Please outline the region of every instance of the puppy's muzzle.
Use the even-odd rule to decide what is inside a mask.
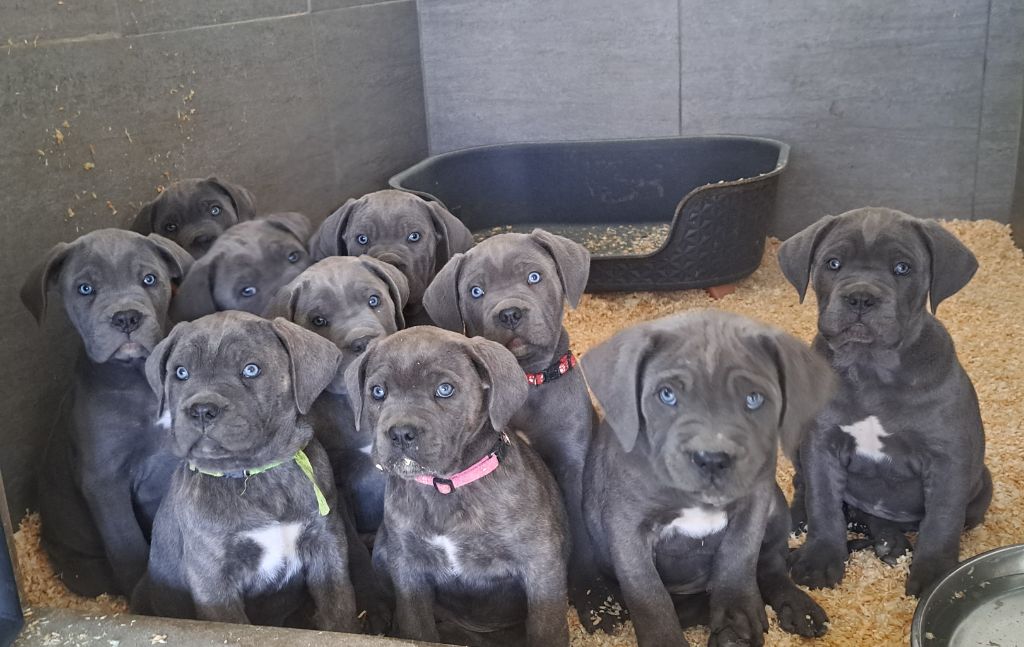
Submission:
[[[396,253],[389,251],[374,251],[371,255],[377,259],[393,266],[404,274],[406,274],[408,270],[408,264],[403,257]]]
[[[880,298],[878,294],[865,290],[861,289],[844,294],[842,298],[848,308],[859,315],[863,315],[878,305]]]
[[[390,428],[388,433],[392,444],[396,449],[406,450],[415,445],[417,439],[421,434],[421,430],[411,425],[397,425]]]
[[[212,392],[194,396],[184,406],[184,411],[193,427],[201,429],[204,434],[211,429],[219,419],[223,417],[228,405],[227,401]]]
[[[130,334],[139,328],[144,318],[143,312],[133,309],[116,311],[111,317],[110,323],[112,327],[126,334]]]

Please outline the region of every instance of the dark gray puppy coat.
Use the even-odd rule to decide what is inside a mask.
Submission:
[[[237,310],[262,315],[278,288],[288,283],[310,265],[311,260],[305,246],[311,227],[308,219],[300,213],[279,213],[236,225],[219,237],[206,254],[194,264],[174,298],[171,307],[171,316],[174,321],[190,321],[207,314],[225,310]]]
[[[680,623],[710,623],[710,645],[762,644],[767,625],[765,602],[774,608],[783,629],[809,637],[825,633],[825,612],[789,579],[786,565],[788,525],[787,504],[775,480],[778,446],[793,454],[804,428],[831,395],[834,380],[825,362],[792,336],[740,316],[716,311],[696,311],[657,320],[627,329],[587,353],[581,360],[588,382],[605,415],[592,444],[584,479],[585,513],[600,565],[619,582],[641,646],[686,644]]]
[[[227,229],[239,223],[253,219],[255,215],[254,199],[251,193],[241,186],[220,180],[214,177],[204,179],[194,178],[177,181],[165,189],[157,198],[143,206],[132,222],[131,229],[142,234],[156,233],[164,236],[179,244],[194,257],[198,258],[205,254],[217,237]]]
[[[959,362],[949,333],[925,307],[929,300],[933,309],[968,283],[978,267],[974,255],[935,221],[921,220],[891,209],[866,208],[823,219],[785,242],[779,250],[780,266],[802,299],[810,282],[818,299],[819,319],[814,348],[830,361],[841,377],[840,393],[820,415],[800,450],[798,491],[794,501],[794,518],[799,523],[806,513],[808,542],[794,555],[793,574],[795,580],[813,587],[833,586],[843,578],[848,520],[866,523],[879,555],[891,562],[910,547],[901,530],[919,530],[906,591],[917,596],[958,562],[960,531],[981,522],[992,495],[991,479],[984,463],[984,434],[975,390]]]
[[[58,414],[39,472],[39,504],[43,525],[41,538],[59,576],[72,591],[87,596],[109,593],[128,594],[145,570],[152,521],[177,461],[163,446],[162,435],[156,427],[156,405],[143,374],[143,362],[168,330],[167,311],[173,284],[181,279],[193,260],[180,246],[157,235],[146,236],[117,229],[105,229],[86,234],[73,242],[57,244],[27,276],[21,294],[24,304],[40,321],[45,313],[48,292],[55,288],[62,296],[65,311],[83,341],[85,351],[77,362],[73,385]]]
[[[335,374],[340,355],[331,343],[281,318],[270,321],[246,313],[226,311],[177,325],[147,360],[146,375],[157,397],[174,452],[185,461],[174,473],[171,486],[155,520],[149,568],[132,597],[133,610],[141,613],[224,622],[280,625],[301,608],[307,593],[315,606],[314,628],[336,631],[354,631],[357,627],[355,599],[348,572],[343,503],[336,496],[330,466],[304,415]],[[296,457],[303,450],[313,473],[305,473]],[[318,507],[318,487],[330,512]]]
[[[268,318],[283,317],[330,340],[341,351],[342,357],[337,377],[315,401],[309,416],[318,439],[327,451],[339,490],[348,499],[359,533],[374,533],[382,519],[385,478],[375,467],[370,455],[373,437],[368,431],[358,432],[344,381],[344,371],[353,360],[363,353],[370,342],[395,332],[404,325],[402,310],[408,296],[408,284],[403,274],[395,267],[366,255],[356,257],[330,257],[316,263],[278,291],[265,314]]]
[[[512,350],[523,373],[538,373],[556,364],[569,350],[569,336],[562,324],[565,301],[575,308],[583,294],[589,272],[589,253],[582,245],[539,229],[530,234],[507,233],[490,237],[467,252],[453,256],[427,288],[423,301],[429,315],[440,327],[493,340]],[[560,377],[529,387],[527,401],[511,422],[543,458],[561,486],[570,523],[573,548],[570,563],[570,594],[585,627],[592,631],[599,626],[610,630],[613,618],[599,614],[599,608],[608,608],[609,590],[598,580],[582,512],[582,474],[594,427],[594,411],[581,370],[571,370]]]
[[[477,337],[471,339],[431,327],[416,327],[376,341],[347,369],[346,378],[360,429],[370,430],[374,438],[372,456],[388,476],[384,518],[374,549],[374,563],[392,582],[396,599],[396,632],[400,637],[437,642],[440,638],[481,645],[484,633],[512,633],[517,643],[538,646],[568,645],[566,586],[567,535],[565,514],[555,481],[539,457],[526,445],[517,442],[511,420],[526,399],[526,384],[514,356],[497,343]],[[492,452],[504,455],[496,470],[449,493],[414,480],[417,476],[449,479]]]
[[[409,296],[405,311],[406,326],[411,326],[431,323],[421,304],[423,294],[434,275],[454,254],[468,250],[473,244],[473,238],[466,226],[437,202],[429,202],[411,193],[395,190],[381,190],[349,201],[327,218],[310,240],[310,251],[315,261],[330,256],[367,254],[395,266],[406,276],[409,286]]]

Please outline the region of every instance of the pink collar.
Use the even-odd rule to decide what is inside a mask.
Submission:
[[[498,468],[510,444],[508,436],[502,433],[499,439],[489,453],[471,466],[449,478],[422,475],[414,478],[415,482],[434,487],[440,494],[447,495],[453,493],[456,489],[478,480],[491,473]]]

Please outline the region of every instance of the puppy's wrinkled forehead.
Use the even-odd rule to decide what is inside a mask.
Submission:
[[[664,328],[659,348],[648,361],[647,370],[656,373],[683,372],[695,381],[717,383],[727,381],[739,371],[747,374],[774,380],[775,368],[765,346],[757,341],[764,333],[763,326],[740,317],[728,315],[724,317],[695,313],[695,316],[685,316],[676,320],[680,325]]]
[[[190,370],[201,367],[211,368],[215,370],[227,366],[243,365],[258,359],[270,357],[285,353],[277,337],[267,323],[252,319],[224,316],[232,313],[219,313],[192,324],[188,335],[175,348],[175,358],[187,358],[194,363]]]
[[[911,218],[896,214],[888,210],[866,210],[862,213],[848,216],[833,229],[819,246],[817,256],[819,260],[825,260],[828,255],[843,251],[848,254],[860,254],[880,250],[890,250],[916,255],[920,248],[920,236],[913,226]]]
[[[460,335],[427,327],[415,327],[387,337],[378,342],[377,349],[367,368],[367,373],[378,372],[391,376],[414,379],[440,369],[457,373],[465,379],[477,379],[477,372],[468,354],[465,338]]]
[[[506,279],[524,279],[531,271],[553,267],[554,264],[549,254],[538,246],[529,234],[509,233],[500,238],[489,238],[478,244],[466,253],[466,264],[462,273],[463,282],[477,278],[486,278],[495,281]]]

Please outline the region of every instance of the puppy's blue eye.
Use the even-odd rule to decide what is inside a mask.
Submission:
[[[674,391],[669,387],[663,387],[659,390],[658,395],[659,399],[665,404],[669,406],[675,406],[677,403],[677,397]]]
[[[527,280],[529,284],[535,284],[540,282],[542,278],[540,272],[532,272],[528,274]]]
[[[248,298],[254,296],[257,292],[257,288],[252,286],[248,286],[243,288],[240,292],[241,296]]]
[[[837,258],[831,258],[827,260],[826,264],[829,269],[833,271],[838,271],[842,265],[841,261]]]
[[[253,363],[251,363],[244,366],[241,373],[243,377],[248,378],[253,378],[258,376],[262,372],[259,366]]]
[[[371,395],[374,400],[381,401],[386,397],[387,391],[383,386],[379,385],[374,385],[371,389]]]
[[[167,223],[164,227],[164,231],[168,233],[173,233],[177,231],[178,227],[178,225],[174,223]]]
[[[368,244],[369,240],[368,236],[364,234],[359,234],[356,238],[357,243],[364,246]]]
[[[189,379],[190,375],[189,371],[183,366],[178,366],[175,371],[175,375],[178,380],[184,381]]]
[[[327,326],[329,322],[324,317],[320,316],[314,316],[311,321],[312,325],[316,327],[323,327]]]
[[[218,205],[213,205],[210,209],[210,214],[215,217],[220,215],[222,211],[221,207]]]
[[[747,409],[753,411],[761,408],[765,401],[763,394],[756,392],[752,392],[745,397],[745,405]]]
[[[157,281],[157,277],[154,274],[150,273],[143,276],[142,283],[146,286],[151,286],[155,285]]]
[[[88,283],[82,283],[78,285],[77,290],[82,296],[87,296],[93,293],[94,289],[92,285]]]
[[[481,287],[477,286],[472,286],[470,292],[472,298],[477,299],[481,298],[485,293]]]
[[[295,263],[300,259],[300,254],[298,251],[294,251],[288,254],[287,258],[290,263]]]
[[[371,308],[376,308],[380,305],[381,301],[380,297],[376,294],[369,296],[368,303]]]
[[[414,243],[419,241],[421,238],[421,232],[415,231],[408,235],[407,240]]]
[[[910,273],[911,268],[909,264],[905,262],[897,262],[893,268],[893,273],[898,276],[904,276]]]
[[[449,383],[442,383],[438,385],[435,391],[435,395],[441,398],[448,398],[452,396],[454,392],[454,387]]]

